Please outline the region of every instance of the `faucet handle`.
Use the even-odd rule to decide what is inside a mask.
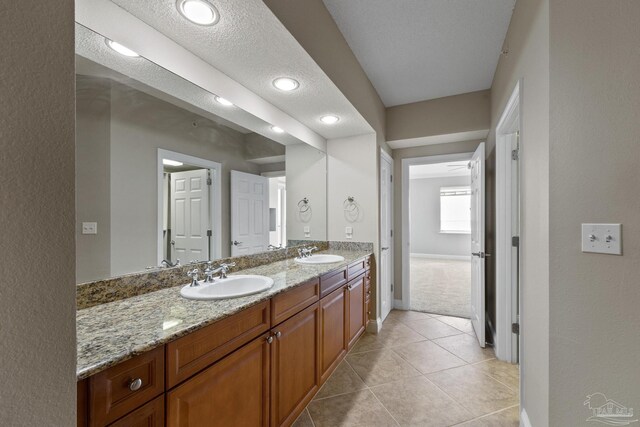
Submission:
[[[195,286],[199,286],[198,279],[199,270],[196,268],[192,270],[190,270],[187,272],[187,276],[192,279],[190,286],[195,287]]]

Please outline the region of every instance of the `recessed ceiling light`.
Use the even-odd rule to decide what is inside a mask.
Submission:
[[[273,85],[277,88],[283,91],[291,91],[297,89],[299,86],[299,82],[294,79],[286,77],[282,77],[278,78],[273,81]]]
[[[219,103],[225,106],[232,106],[235,105],[226,99],[219,96],[215,96],[215,100]]]
[[[129,57],[139,57],[140,55],[134,51],[126,47],[119,43],[109,39],[105,39],[107,46],[108,46],[115,51],[122,55]]]
[[[283,129],[279,127],[274,125],[275,126],[271,126],[271,128],[274,132],[279,133],[284,133],[284,130]]]
[[[172,166],[181,166],[184,164],[181,162],[169,159],[163,159],[163,165]]]
[[[216,24],[220,17],[218,10],[209,2],[202,0],[178,0],[176,4],[179,11],[183,16],[195,24],[207,26]]]
[[[320,118],[321,121],[326,124],[333,124],[337,123],[340,119],[338,116],[334,115],[325,115]]]

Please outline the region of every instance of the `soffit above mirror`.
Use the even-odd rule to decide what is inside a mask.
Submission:
[[[138,51],[153,49],[147,37],[134,38],[135,31],[125,35],[124,27],[142,23],[173,41],[247,89],[275,108],[295,119],[311,131],[326,139],[338,138],[374,132],[372,128],[261,0],[237,0],[213,3],[220,13],[220,21],[212,26],[201,26],[191,23],[178,12],[175,2],[158,0],[142,2],[125,0],[80,0],[78,4],[77,21],[107,36],[104,30],[112,25],[114,34],[121,34],[132,45],[137,45]],[[273,80],[283,76],[293,77],[300,82],[299,89],[289,92],[283,92],[273,88]],[[336,124],[328,125],[321,122],[320,117],[329,114],[336,114],[341,120]],[[91,16],[93,10],[108,10],[114,13],[104,13],[99,16]],[[104,2],[117,5],[119,10],[111,10]],[[114,15],[128,14],[130,19],[122,20]],[[236,103],[240,104],[247,99],[240,96]],[[223,96],[234,103],[233,95]],[[144,56],[159,63],[143,52]],[[281,126],[288,132],[287,126]]]

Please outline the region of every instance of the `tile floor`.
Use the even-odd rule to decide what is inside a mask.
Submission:
[[[295,423],[293,427],[384,426],[462,426],[468,427],[489,426],[519,426],[518,370],[517,366],[495,360],[491,348],[479,348],[469,320],[418,312],[393,310],[386,320],[380,333],[363,335]]]

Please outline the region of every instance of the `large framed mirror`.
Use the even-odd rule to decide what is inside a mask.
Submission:
[[[84,283],[129,274],[190,263],[262,252],[309,240],[326,240],[326,154],[173,73],[134,53],[115,48],[106,38],[78,24],[76,30],[76,53],[77,107],[76,151],[77,283]]]

